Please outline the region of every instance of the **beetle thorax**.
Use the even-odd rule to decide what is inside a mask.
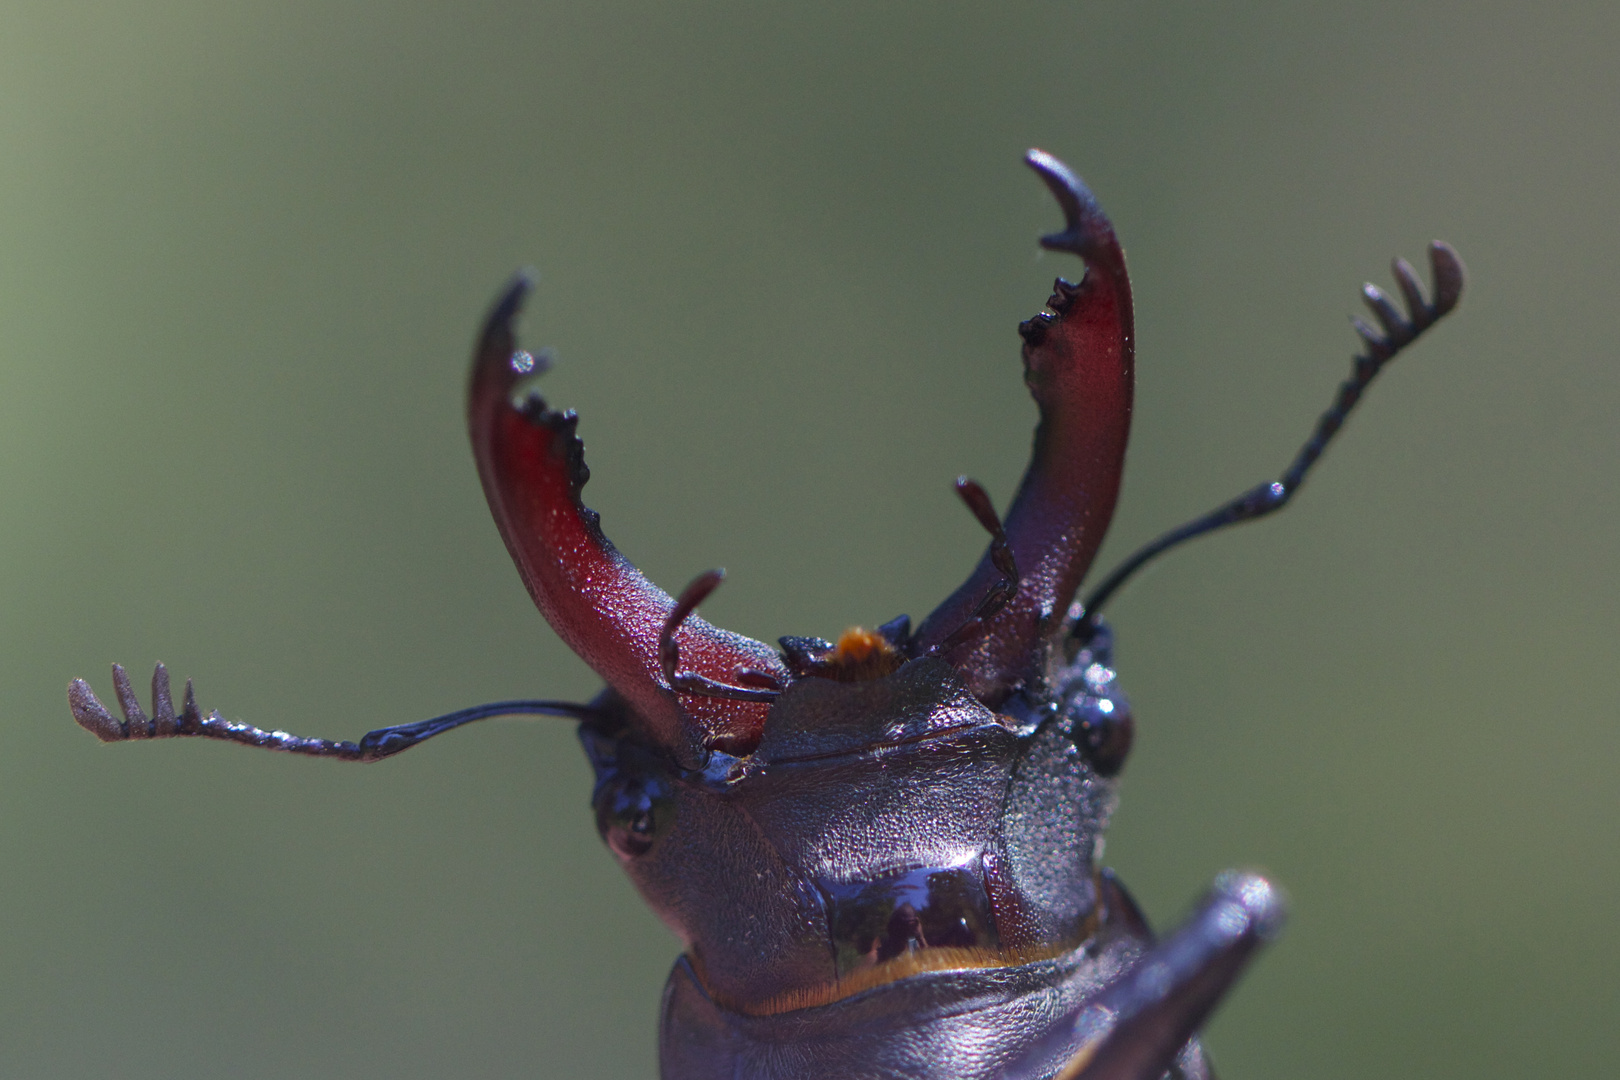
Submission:
[[[713,753],[703,769],[684,769],[638,742],[629,723],[618,734],[587,724],[581,732],[599,776],[595,797],[599,826],[645,898],[684,943],[696,976],[718,1004],[742,1013],[764,1016],[835,1001],[927,971],[1014,967],[1072,951],[1091,931],[1096,902],[1094,855],[1114,801],[1114,781],[1100,773],[1089,747],[1098,715],[1129,716],[1107,663],[1104,639],[1059,668],[1049,693],[1015,695],[994,712],[974,697],[949,663],[934,657],[918,658],[879,678],[849,682],[814,677],[795,681],[771,708],[759,745],[747,758]]]

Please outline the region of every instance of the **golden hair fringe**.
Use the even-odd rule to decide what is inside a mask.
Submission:
[[[1060,956],[1072,949],[1073,945],[1053,945],[1005,951],[980,947],[941,947],[920,949],[900,955],[871,967],[849,973],[834,981],[785,992],[758,1002],[741,1002],[710,994],[723,1007],[749,1016],[771,1016],[830,1004],[876,987],[924,973],[944,971],[1015,967]]]

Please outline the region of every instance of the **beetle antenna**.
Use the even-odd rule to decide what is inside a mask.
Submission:
[[[1404,317],[1388,295],[1370,283],[1363,286],[1361,295],[1379,324],[1377,328],[1356,315],[1351,320],[1366,349],[1354,358],[1351,376],[1342,383],[1329,409],[1321,415],[1311,435],[1279,480],[1259,485],[1210,512],[1164,534],[1138,550],[1102,580],[1071,613],[1071,636],[1084,642],[1095,632],[1098,612],[1127,579],[1153,558],[1191,539],[1228,526],[1263,517],[1284,507],[1290,500],[1383,366],[1459,303],[1465,279],[1464,266],[1454,249],[1438,240],[1428,247],[1434,283],[1434,299],[1430,301],[1410,264],[1397,257],[1391,266],[1408,311]]]
[[[991,563],[1001,576],[990,588],[971,617],[927,652],[927,656],[945,653],[964,643],[983,630],[987,622],[1004,608],[1017,593],[1020,578],[1013,553],[1002,523],[989,497],[980,484],[965,476],[959,476],[955,482],[955,490],[979,522],[993,536],[989,554]]]
[[[679,671],[679,647],[674,635],[697,607],[724,580],[724,570],[718,568],[699,575],[683,590],[663,626],[659,638],[659,659],[666,684],[673,690],[710,697],[753,702],[774,702],[780,694],[781,685],[770,673],[753,669],[743,669],[733,676],[756,684],[752,686],[742,686],[719,682],[696,673]]]
[[[73,679],[68,690],[70,706],[77,722],[105,742],[188,736],[218,739],[284,752],[353,761],[370,762],[389,757],[434,736],[476,720],[509,715],[552,715],[594,720],[609,715],[605,710],[590,705],[548,700],[515,700],[478,705],[424,721],[372,730],[358,742],[307,738],[224,719],[216,710],[202,717],[196,703],[192,681],[187,679],[181,711],[174,710],[167,668],[159,662],[154,669],[152,684],[153,716],[147,717],[123,665],[113,664],[113,683],[124,720],[114,718],[83,679]]]

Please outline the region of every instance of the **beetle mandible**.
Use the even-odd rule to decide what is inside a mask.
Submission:
[[[1392,265],[1406,312],[1371,284],[1362,293],[1378,325],[1355,319],[1364,351],[1287,471],[1144,546],[1075,603],[1117,501],[1132,405],[1134,334],[1129,276],[1115,231],[1086,186],[1052,155],[1032,149],[1025,158],[1058,200],[1066,226],[1040,243],[1082,258],[1080,283],[1058,280],[1044,310],[1019,326],[1026,383],[1040,408],[1031,461],[1003,521],[980,486],[960,477],[955,488],[992,540],[970,577],[914,630],[906,616],[838,639],[781,637],[779,650],[708,624],[693,613],[723,576],[709,571],[672,599],[613,548],[580,496],[588,477],[574,412],[552,410],[535,386],[548,361],[518,348],[512,327],[531,282],[521,274],[494,304],[475,347],[467,407],[475,459],[491,511],[528,590],[552,627],[608,684],[591,703],[533,700],[497,702],[337,743],[200,715],[190,681],[177,712],[163,664],[155,668],[149,717],[120,665],[112,671],[123,720],[113,718],[82,679],[68,687],[75,719],[104,741],[195,735],[322,757],[373,762],[473,720],[516,713],[573,716],[596,777],[592,799],[599,831],[647,901],[686,946],[664,988],[659,1055],[664,1079],[848,1077],[1038,1080],[1210,1076],[1196,1030],[1283,916],[1277,891],[1257,874],[1223,874],[1183,927],[1157,940],[1122,885],[1096,861],[1134,729],[1130,707],[1117,684],[1101,606],[1146,561],[1194,537],[1283,507],[1383,365],[1459,302],[1463,264],[1445,243],[1431,245],[1432,300],[1404,260]]]

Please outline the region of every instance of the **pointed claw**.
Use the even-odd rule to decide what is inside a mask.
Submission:
[[[1411,264],[1402,258],[1397,257],[1393,260],[1391,268],[1404,299],[1412,323],[1418,327],[1426,326],[1430,320],[1428,300],[1423,286]]]
[[[121,741],[129,737],[125,725],[114,719],[93,692],[85,680],[76,677],[69,683],[68,694],[70,708],[77,722],[103,742]]]
[[[1385,339],[1390,345],[1398,347],[1413,336],[1413,327],[1401,313],[1388,295],[1370,283],[1366,283],[1362,289],[1363,300],[1382,326]]]
[[[152,680],[153,728],[154,737],[163,737],[175,734],[177,729],[168,673],[165,665],[160,662],[155,667]]]
[[[1434,280],[1435,296],[1433,305],[1434,315],[1437,319],[1454,309],[1460,299],[1465,279],[1465,268],[1459,256],[1451,246],[1441,241],[1436,240],[1430,244],[1429,253]]]
[[[1101,237],[1097,227],[1100,211],[1094,196],[1086,185],[1058,158],[1037,148],[1032,148],[1026,153],[1025,161],[1041,178],[1060,205],[1066,220],[1066,230],[1041,237],[1040,244],[1047,249],[1068,251],[1087,257],[1094,255]]]
[[[121,709],[127,721],[128,738],[144,738],[150,736],[150,722],[144,711],[134,690],[126,670],[120,664],[114,664],[112,670],[115,689]]]
[[[480,336],[480,352],[497,349],[509,357],[515,352],[515,333],[512,325],[527,296],[534,289],[536,277],[532,269],[524,268],[516,272],[503,290],[489,312]]]

